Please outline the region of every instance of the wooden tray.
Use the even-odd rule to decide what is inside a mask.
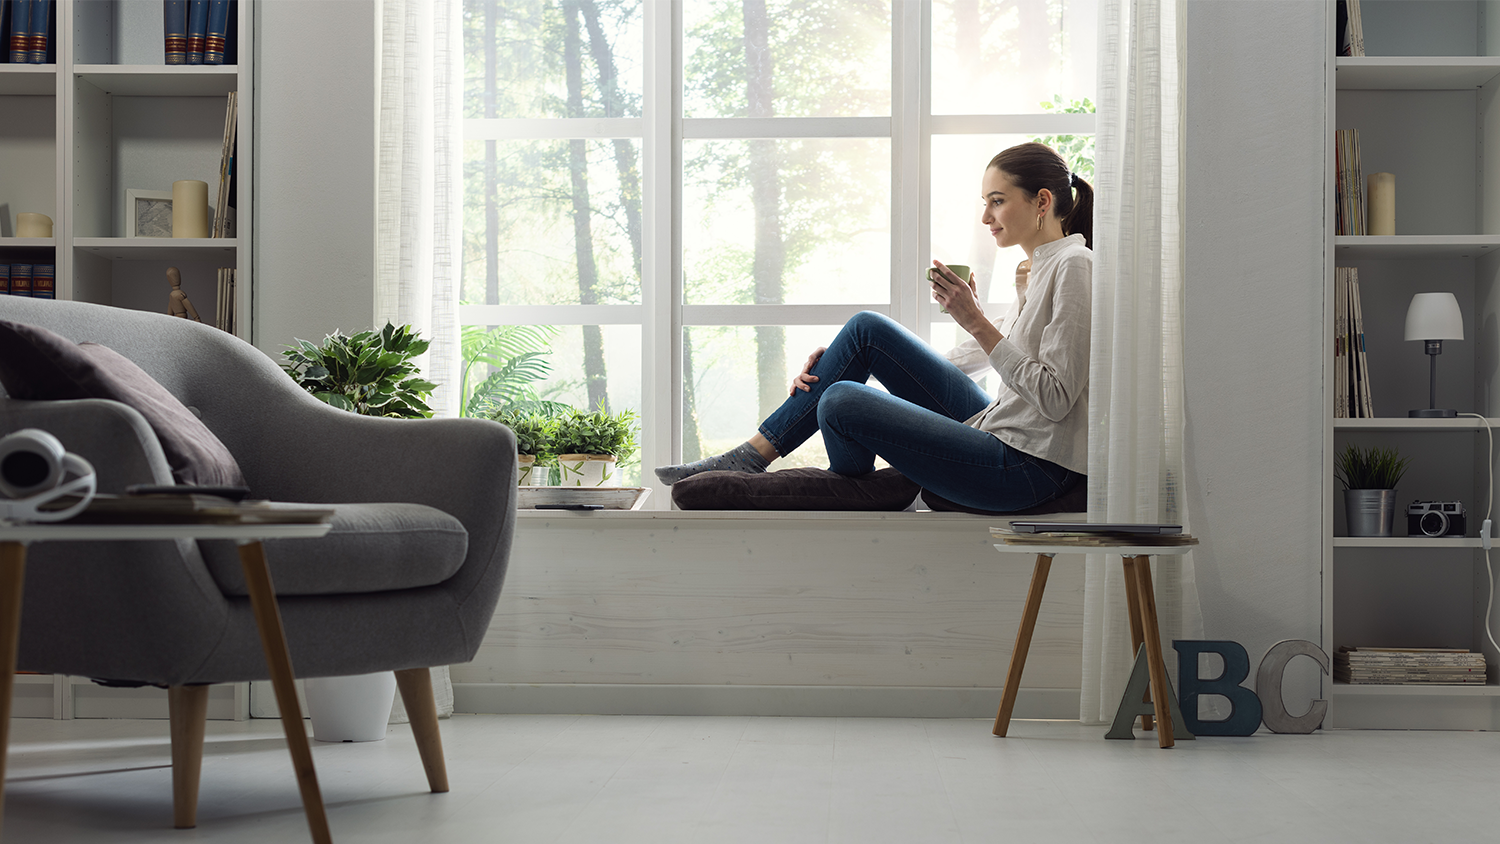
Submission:
[[[533,509],[539,504],[596,504],[610,510],[639,510],[652,492],[650,488],[634,487],[585,487],[529,486],[518,486],[518,509]]]

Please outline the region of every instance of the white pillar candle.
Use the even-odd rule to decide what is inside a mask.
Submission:
[[[51,218],[44,214],[33,212],[19,212],[17,216],[16,237],[25,237],[48,238],[53,236],[53,222]]]
[[[1395,178],[1393,173],[1372,173],[1368,178],[1368,234],[1373,235],[1395,235]]]
[[[173,183],[173,207],[172,214],[173,228],[172,237],[177,238],[207,238],[209,234],[208,220],[207,183],[199,180],[181,180]]]

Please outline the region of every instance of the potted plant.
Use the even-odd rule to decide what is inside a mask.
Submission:
[[[1336,473],[1344,488],[1347,521],[1349,536],[1391,536],[1393,532],[1397,485],[1408,467],[1411,458],[1402,458],[1395,449],[1370,447],[1366,449],[1350,443],[1336,458]]]
[[[556,451],[561,486],[618,487],[620,482],[616,467],[634,453],[636,445],[637,415],[629,409],[613,415],[606,409],[585,411],[574,408],[557,419],[553,445]]]
[[[511,409],[498,411],[491,418],[509,427],[516,439],[518,458],[518,484],[522,486],[550,486],[550,471],[547,459],[554,454],[553,443],[556,421],[551,417],[532,411]]]
[[[283,368],[301,387],[331,406],[363,415],[402,418],[429,418],[434,413],[425,402],[437,385],[420,378],[415,359],[430,347],[410,326],[397,327],[388,322],[381,331],[367,330],[348,337],[336,329],[319,346],[303,340],[283,351]],[[393,704],[396,685],[393,671],[361,675],[305,679],[304,690],[316,741],[370,741],[384,739]]]

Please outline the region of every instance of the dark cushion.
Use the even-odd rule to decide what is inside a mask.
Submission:
[[[313,595],[382,592],[434,585],[448,579],[460,568],[467,554],[467,531],[456,518],[429,506],[402,503],[332,504],[335,511],[330,532],[322,538],[270,540],[263,542],[273,585],[278,595]],[[210,573],[226,595],[243,596],[248,595],[236,545],[227,541],[199,541],[199,545]],[[272,503],[272,507],[327,507],[331,505]]]
[[[682,510],[814,510],[837,511],[897,511],[905,509],[915,498],[921,488],[893,468],[880,469],[858,477],[846,476],[824,469],[806,467],[786,469],[758,474],[728,471],[709,471],[678,481],[671,487],[673,502]]]
[[[93,343],[75,343],[47,329],[0,319],[0,383],[11,397],[22,400],[58,400],[96,398],[118,401],[140,412],[156,434],[177,483],[207,486],[244,486],[244,479],[239,466],[224,444],[187,408],[136,364],[109,348]]]
[[[1083,513],[1087,511],[1087,481],[1086,476],[1057,498],[1028,509],[1008,512],[983,510],[952,502],[929,490],[922,490],[921,499],[932,511],[946,511],[970,513],[980,515],[1029,516],[1059,513]]]

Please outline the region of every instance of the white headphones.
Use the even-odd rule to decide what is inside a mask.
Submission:
[[[26,428],[0,438],[0,496],[0,521],[49,522],[66,520],[82,511],[95,495],[97,484],[94,467],[81,456],[68,452],[54,435],[40,429]],[[81,497],[76,504],[60,510],[41,511],[42,506],[68,495]],[[76,476],[64,482],[67,473]]]

